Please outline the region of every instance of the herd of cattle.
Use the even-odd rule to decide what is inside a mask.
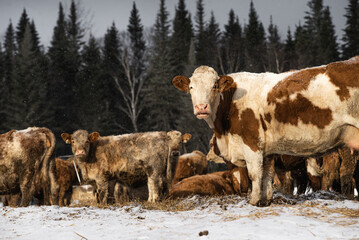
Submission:
[[[181,155],[182,145],[190,140],[191,134],[183,134],[179,131],[134,133],[114,136],[102,136],[97,132],[88,133],[84,130],[77,130],[72,134],[62,133],[61,137],[66,143],[71,145],[73,156],[66,159],[55,158],[55,136],[49,129],[34,127],[23,130],[12,130],[0,136],[0,193],[4,205],[13,205],[28,206],[35,197],[40,204],[57,204],[61,206],[69,204],[69,196],[74,185],[91,184],[96,190],[98,204],[109,204],[112,199],[145,199],[154,202],[166,196],[174,198],[196,194],[209,195],[238,194],[242,196],[250,194],[250,204],[261,206],[269,204],[272,199],[273,189],[292,195],[295,188],[298,194],[305,192],[308,186],[314,190],[332,190],[337,191],[350,198],[354,197],[354,188],[359,189],[359,156],[356,152],[359,148],[359,56],[345,61],[332,63],[324,66],[277,74],[271,73],[236,73],[220,77],[212,68],[205,66],[198,67],[191,77],[178,76],[173,79],[174,87],[191,94],[194,112],[197,118],[205,120],[214,133],[209,145],[211,150],[207,154],[197,151]],[[209,165],[216,158],[226,163],[227,171],[209,172]]]

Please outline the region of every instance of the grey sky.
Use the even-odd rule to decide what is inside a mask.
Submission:
[[[126,30],[133,2],[135,1],[140,14],[142,23],[145,27],[149,27],[153,25],[159,8],[159,0],[76,0],[84,11],[83,15],[89,24],[91,32],[95,37],[103,37],[108,27],[114,22],[119,30]],[[21,14],[24,8],[25,8],[30,18],[34,20],[42,42],[43,44],[48,45],[51,40],[54,26],[55,28],[58,12],[59,0],[0,0],[0,42],[3,42],[5,32],[11,18],[14,28],[17,25]],[[272,14],[274,24],[278,26],[281,37],[285,39],[286,33],[289,25],[293,33],[295,27],[299,22],[303,23],[305,13],[308,9],[307,4],[308,0],[253,0],[255,8],[263,25],[267,29],[270,17]],[[247,23],[249,10],[250,0],[204,0],[206,21],[209,19],[211,11],[213,11],[216,19],[222,29],[227,22],[230,9],[233,9],[238,16],[241,25]],[[325,6],[329,6],[339,41],[342,36],[346,20],[344,16],[346,8],[348,4],[348,0],[323,0]],[[174,16],[174,10],[179,0],[166,0],[166,6],[172,20]],[[191,13],[193,21],[196,11],[196,0],[185,0],[187,8]],[[65,11],[68,14],[71,0],[61,0]]]

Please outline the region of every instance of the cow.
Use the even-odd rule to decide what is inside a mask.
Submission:
[[[55,160],[56,166],[56,180],[59,186],[59,206],[69,205],[71,197],[69,196],[72,190],[72,186],[74,185],[78,185],[79,183],[76,175],[75,168],[73,163],[74,157],[71,157],[66,160],[60,158],[56,158]]]
[[[0,134],[0,195],[19,195],[21,198],[20,206],[28,206],[35,194],[40,194],[43,199],[39,199],[45,204],[57,204],[58,186],[56,182],[55,149],[56,140],[54,135],[50,130],[46,128],[31,127],[23,130],[12,130],[4,134]]]
[[[248,193],[249,185],[249,181],[247,169],[242,167],[238,167],[228,171],[224,171],[211,173],[203,175],[196,175],[185,179],[173,185],[173,187],[170,191],[170,197],[175,198],[180,197],[184,197],[192,195],[207,195],[211,196],[226,195],[240,194],[238,195],[243,196]]]
[[[173,184],[175,184],[182,180],[182,179],[190,177],[196,175],[206,174],[208,172],[206,155],[201,152],[201,151],[196,150],[191,153],[187,153],[182,155],[178,158],[178,161],[175,174],[173,181]]]
[[[191,95],[194,115],[199,119],[204,119],[216,136],[221,156],[235,164],[239,160],[245,160],[252,183],[252,191],[249,203],[258,206],[268,206],[272,199],[272,174],[270,170],[272,163],[266,164],[265,157],[272,154],[279,154],[301,156],[309,156],[323,154],[329,150],[345,144],[353,151],[359,149],[359,77],[359,55],[348,60],[331,63],[327,65],[282,73],[256,73],[242,72],[219,76],[213,68],[206,66],[201,66],[196,69],[191,77],[179,76],[174,77],[172,81],[176,88]]]
[[[99,195],[100,204],[107,204],[109,181],[115,179],[122,183],[130,186],[139,183],[147,182],[149,194],[148,201],[153,202],[158,200],[164,188],[164,180],[166,180],[167,186],[170,189],[178,157],[183,143],[187,142],[191,137],[190,133],[182,135],[180,131],[136,133],[101,137],[97,131],[90,134],[85,130],[77,130],[71,135],[67,133],[62,133],[61,137],[67,144],[71,144],[76,163],[81,171],[83,178],[95,181]]]
[[[351,153],[349,148],[345,146],[342,147],[337,149],[337,150],[326,155],[321,158],[308,158],[307,163],[307,169],[313,191],[322,190],[333,190],[339,192],[347,197],[352,198],[354,193],[354,184],[353,179],[355,175],[355,171],[359,157],[358,153],[352,154]]]

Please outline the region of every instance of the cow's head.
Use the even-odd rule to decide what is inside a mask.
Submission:
[[[81,161],[86,161],[88,155],[90,150],[90,143],[94,142],[98,139],[100,135],[98,132],[94,132],[90,134],[85,130],[77,130],[71,135],[67,133],[62,133],[61,136],[63,140],[64,140],[66,144],[71,144],[72,148],[72,151],[76,158],[80,160]]]
[[[188,133],[182,135],[182,133],[174,130],[172,131],[167,132],[167,134],[169,142],[169,146],[171,149],[171,154],[175,156],[179,156],[182,148],[182,144],[185,143],[186,143],[191,139],[192,135]]]
[[[196,169],[192,159],[187,157],[182,157],[183,155],[179,157],[178,163],[176,168],[176,172],[174,177],[173,184],[175,184],[179,182],[185,178],[187,178],[196,174]]]
[[[226,76],[218,76],[217,72],[213,68],[206,66],[200,66],[194,71],[193,75],[189,78],[182,76],[176,76],[172,81],[175,87],[180,90],[191,94],[192,101],[194,110],[194,114],[200,119],[205,119],[209,117],[216,109],[216,100],[218,101],[220,93],[224,92],[228,90],[232,87],[233,81],[232,77]]]

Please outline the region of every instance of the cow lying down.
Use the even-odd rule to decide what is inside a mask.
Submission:
[[[111,179],[116,179],[120,182],[127,185],[133,185],[140,182],[147,182],[149,195],[147,200],[153,202],[158,200],[164,188],[164,184],[169,188],[172,182],[177,161],[183,143],[187,142],[191,137],[190,133],[182,135],[179,131],[161,132],[153,132],[139,133],[100,137],[99,132],[94,132],[90,134],[84,130],[77,130],[72,135],[65,133],[61,134],[63,140],[68,144],[72,144],[72,151],[75,156],[75,162],[79,166],[82,176],[86,180],[92,180],[96,182],[99,199],[102,204],[107,204],[109,184]]]
[[[220,195],[227,195],[238,194],[242,196],[246,195],[248,193],[249,185],[249,179],[247,169],[243,167],[238,167],[229,171],[216,172],[204,175],[197,175],[187,178],[186,178],[174,185],[170,191],[170,197],[184,197],[192,195],[209,195],[213,196]]]

